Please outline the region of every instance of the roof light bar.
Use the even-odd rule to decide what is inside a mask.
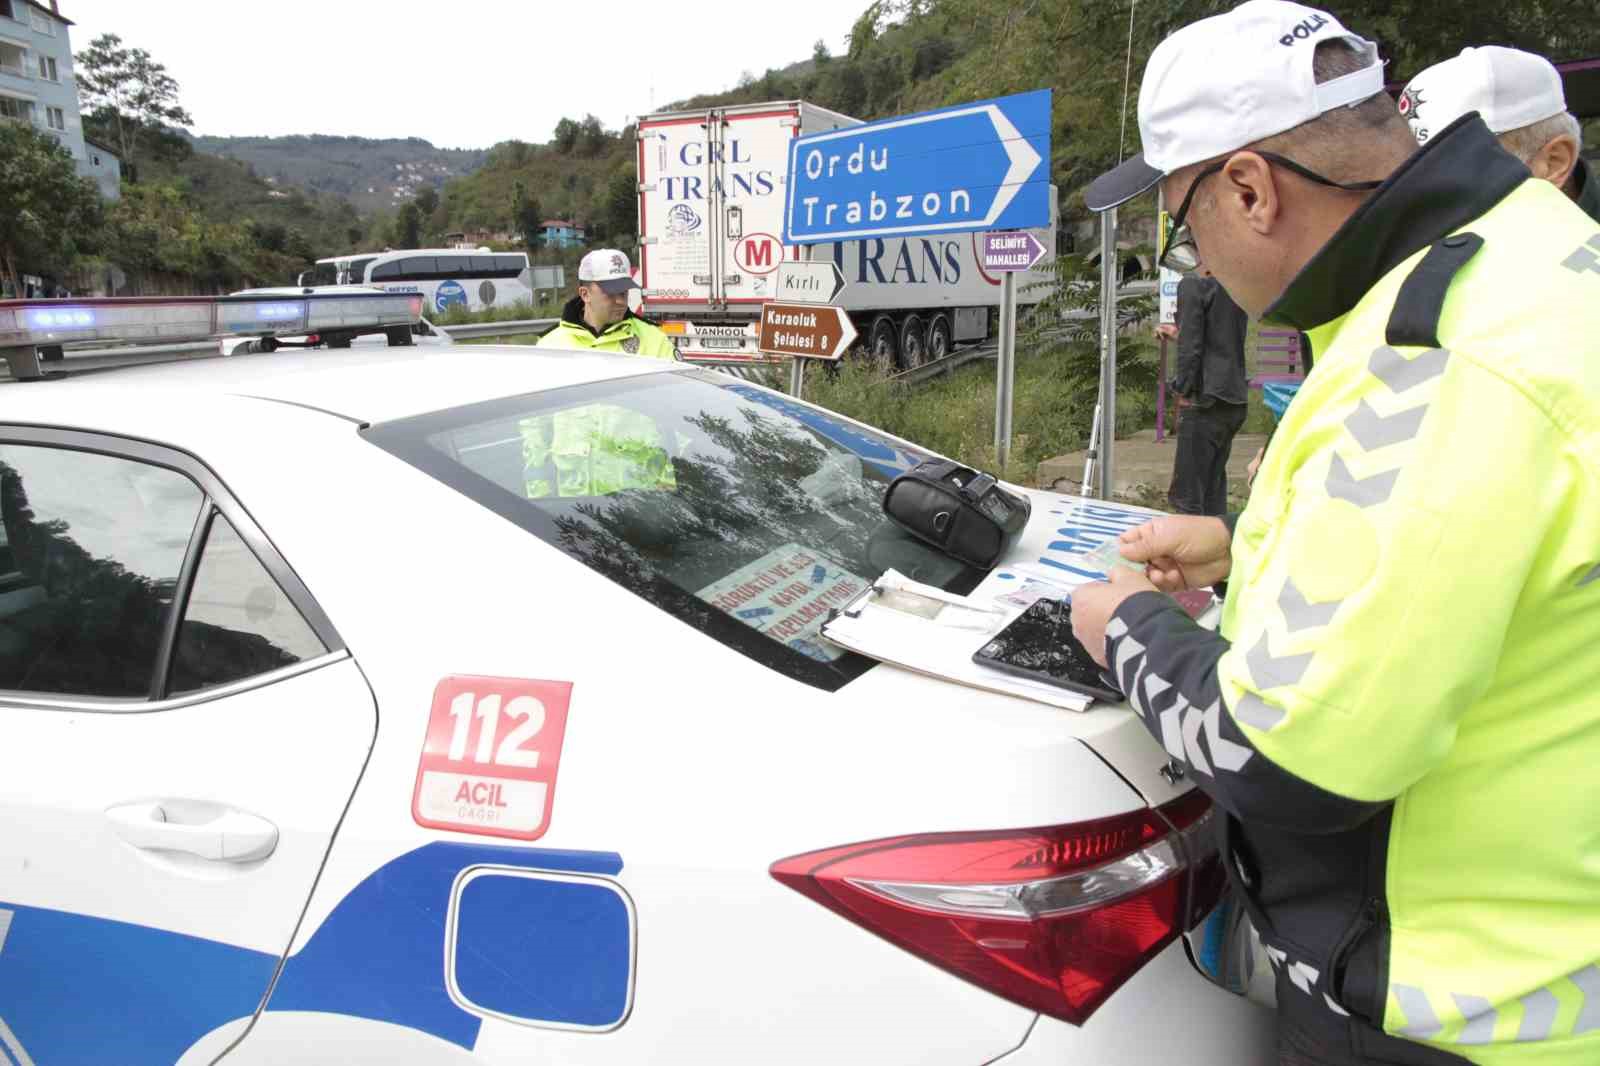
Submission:
[[[0,301],[0,354],[10,365],[15,379],[41,377],[39,363],[63,358],[65,346],[199,342],[226,336],[277,337],[317,333],[353,336],[408,328],[421,322],[422,296],[375,291],[362,293],[153,298],[108,298],[81,300]]]

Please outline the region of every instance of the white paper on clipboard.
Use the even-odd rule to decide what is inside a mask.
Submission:
[[[860,654],[907,669],[974,688],[1017,696],[1068,710],[1083,711],[1090,706],[1093,697],[983,668],[972,661],[973,654],[1020,611],[996,611],[986,615],[992,621],[982,629],[971,625],[972,614],[960,606],[950,605],[951,618],[929,617],[890,605],[893,599],[869,590],[822,626],[823,637]],[[920,585],[890,569],[874,584],[928,595],[946,601],[956,598],[929,586]],[[989,607],[989,601],[976,597],[970,601],[979,613]]]

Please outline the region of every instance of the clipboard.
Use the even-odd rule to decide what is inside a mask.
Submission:
[[[1093,703],[1093,698],[1056,687],[984,669],[972,662],[972,655],[1019,612],[990,607],[982,600],[957,596],[911,580],[891,569],[836,611],[820,629],[823,636],[838,645],[880,661],[968,687],[1020,697],[1067,710],[1084,711]]]

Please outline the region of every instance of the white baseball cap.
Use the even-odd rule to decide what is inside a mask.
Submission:
[[[1333,109],[1358,103],[1384,91],[1383,68],[1374,43],[1347,31],[1332,14],[1285,0],[1249,0],[1231,11],[1191,23],[1164,39],[1151,54],[1141,83],[1138,110],[1143,152],[1094,180],[1085,196],[1090,210],[1101,211],[1132,199],[1180,168],[1226,154],[1305,123]],[[1369,63],[1359,70],[1317,85],[1313,72],[1312,55],[1319,42],[1343,39],[1368,56]]]
[[[1419,143],[1423,143],[1466,113],[1477,111],[1493,134],[1518,129],[1567,111],[1561,75],[1546,58],[1531,53],[1501,46],[1467,47],[1457,56],[1428,68],[1407,83],[1398,104]]]
[[[631,275],[629,261],[624,253],[615,249],[599,249],[588,253],[579,261],[578,278],[580,282],[596,283],[606,294],[615,295],[640,287]]]

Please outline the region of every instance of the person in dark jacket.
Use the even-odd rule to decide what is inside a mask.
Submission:
[[[1227,466],[1234,438],[1247,415],[1248,388],[1244,351],[1247,316],[1203,267],[1180,282],[1177,297],[1178,359],[1171,389],[1179,397],[1180,419],[1174,469],[1168,499],[1174,511],[1185,514],[1222,515],[1227,512]]]

